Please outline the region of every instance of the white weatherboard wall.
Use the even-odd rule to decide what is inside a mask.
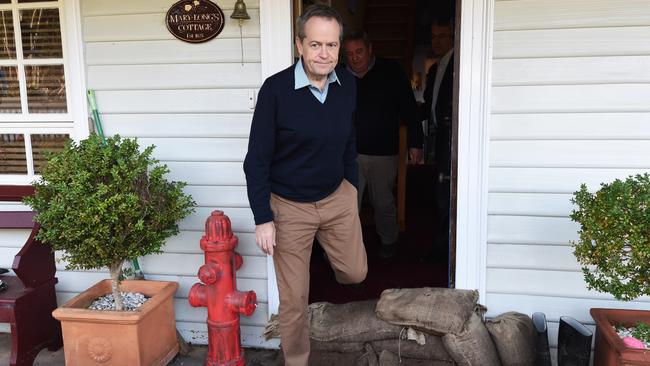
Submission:
[[[108,135],[119,134],[124,137],[137,137],[141,145],[156,145],[154,155],[171,169],[171,179],[187,181],[186,191],[192,195],[197,203],[196,212],[180,223],[181,233],[167,242],[162,255],[141,258],[141,266],[147,278],[178,281],[180,285],[175,302],[177,327],[188,341],[195,343],[207,343],[206,322],[207,312],[205,308],[191,308],[187,299],[190,287],[198,281],[197,270],[205,262],[199,244],[206,219],[212,210],[221,209],[231,218],[233,230],[239,238],[238,252],[244,256],[244,265],[237,273],[239,290],[255,290],[258,298],[258,308],[252,317],[242,317],[242,343],[248,346],[278,346],[263,341],[261,334],[267,319],[267,260],[254,243],[254,222],[248,205],[242,163],[246,152],[255,94],[261,84],[259,0],[246,1],[252,19],[243,23],[244,64],[241,63],[239,28],[237,22],[230,19],[235,0],[215,1],[225,13],[226,21],[223,33],[207,43],[191,44],[177,40],[165,29],[165,14],[175,0],[81,0],[81,7],[88,88],[95,90],[104,130]],[[68,298],[101,278],[106,278],[107,273],[84,273],[59,271],[59,300]]]
[[[610,295],[587,290],[569,241],[577,239],[578,225],[569,220],[571,195],[583,181],[592,190],[599,188],[599,183],[650,170],[650,2],[646,0],[613,1],[609,0],[512,0],[495,2],[495,11],[490,139],[487,280],[486,302],[490,317],[512,309],[530,314],[539,310],[547,315],[551,347],[557,347],[557,329],[560,316],[567,315],[593,326],[593,321],[588,312],[590,307],[608,307],[650,309],[650,301],[647,297],[628,303],[614,301]]]

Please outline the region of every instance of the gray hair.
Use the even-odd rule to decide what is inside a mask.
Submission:
[[[306,8],[303,12],[298,18],[296,24],[297,33],[297,37],[302,41],[306,37],[305,30],[305,25],[310,18],[315,17],[319,17],[329,19],[333,19],[339,24],[340,30],[340,39],[343,34],[343,23],[342,18],[338,12],[333,8],[329,6],[319,4],[315,4]]]

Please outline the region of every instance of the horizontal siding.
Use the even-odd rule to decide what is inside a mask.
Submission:
[[[252,113],[254,108],[251,99],[255,99],[255,91],[248,89],[234,89],[203,89],[163,90],[135,90],[113,91],[100,91],[96,93],[96,97],[99,110],[104,114],[126,113],[135,114],[194,114],[217,113]]]
[[[586,84],[582,85],[552,85],[492,87],[492,113],[540,113],[597,112],[601,113],[614,112],[650,112],[650,84]]]
[[[645,297],[629,303],[616,301],[611,295],[587,289],[580,266],[574,257],[571,242],[578,239],[579,224],[570,220],[572,194],[584,183],[591,190],[599,189],[600,183],[650,171],[650,2],[639,0],[620,2],[605,0],[515,0],[495,2],[495,12],[489,156],[486,297],[489,317],[514,310],[529,314],[544,311],[548,320],[549,339],[552,347],[557,347],[557,332],[560,316],[571,316],[593,329],[589,308],[596,307],[647,309],[650,298]]]
[[[139,142],[143,146],[155,145],[155,149],[152,154],[158,159],[164,161],[183,161],[187,162],[214,161],[226,162],[230,161],[237,162],[242,162],[246,155],[248,144],[248,139],[242,138],[139,138]]]
[[[175,40],[175,38],[167,29],[165,23],[165,12],[158,13],[128,14],[89,16],[84,16],[84,33],[86,42],[144,41],[157,40]],[[250,9],[248,12],[252,19],[242,23],[242,34],[244,38],[259,38],[259,9]],[[217,36],[220,38],[240,38],[240,30],[238,25],[238,21],[226,16],[224,30]],[[177,40],[178,44],[183,41]]]
[[[131,41],[107,42],[94,42],[86,44],[86,61],[89,66],[98,65],[139,64],[157,64],[208,63],[242,62],[241,42],[246,51],[243,55],[243,62],[248,63],[260,63],[260,43],[259,38],[248,38],[241,40],[236,38],[224,39],[218,38],[209,43],[193,44],[171,40]],[[171,48],[175,52],[170,52]]]
[[[169,177],[174,180],[182,180],[194,185],[246,185],[245,176],[243,170],[243,162],[164,162],[171,170]]]
[[[650,139],[650,113],[582,113],[494,114],[491,119],[490,132],[491,141],[498,140],[577,140],[593,139],[602,140],[608,139],[617,140],[629,140]]]
[[[234,207],[249,207],[249,203],[247,199],[246,188],[245,186],[188,186],[184,189],[186,193],[191,194],[198,206],[217,207],[223,208]]]
[[[547,321],[558,322],[561,316],[570,316],[583,323],[588,324],[594,324],[593,320],[589,314],[589,309],[597,307],[614,308],[620,308],[640,310],[646,310],[650,308],[650,304],[648,300],[621,303],[614,300],[568,297],[543,296],[500,293],[492,293],[487,296],[488,302],[492,304],[488,311],[488,316],[493,316],[508,311],[513,308],[517,308],[521,312],[530,315],[544,308]]]
[[[489,171],[488,184],[490,192],[547,193],[572,193],[578,190],[581,183],[586,184],[589,189],[593,190],[598,188],[601,182],[608,182],[618,178],[624,178],[630,175],[641,174],[648,169],[609,168],[605,169],[593,168],[580,168],[572,167],[568,168],[554,167],[549,168],[513,167],[491,167]]]
[[[229,216],[233,231],[237,233],[254,233],[255,227],[252,213],[249,208],[229,208],[223,211]],[[206,219],[215,208],[210,207],[197,207],[194,213],[182,220],[179,224],[180,230],[196,231],[200,231],[204,230]]]
[[[31,231],[22,229],[0,229],[0,247],[5,248],[21,248],[30,235]],[[10,211],[3,208],[2,211]]]
[[[150,65],[104,65],[88,66],[87,71],[88,83],[96,90],[115,90],[186,89],[202,89],[221,88],[225,89],[238,88],[257,88],[261,83],[261,68],[259,63],[248,63],[242,65],[238,63],[227,63],[193,64],[186,63],[182,64]]]
[[[534,1],[497,1],[495,5],[495,30],[522,30],[560,28],[616,27],[643,26],[649,25],[650,13],[646,0],[626,0],[623,7],[620,2],[608,0],[536,0]]]
[[[269,341],[265,341],[262,336],[264,328],[257,326],[241,326],[241,331],[240,335],[242,344],[250,347],[271,348],[279,348],[280,340],[277,338]],[[200,323],[192,322],[177,322],[176,326],[179,332],[181,333],[185,340],[194,344],[207,344],[208,340],[207,331],[207,326],[205,322]]]
[[[167,240],[165,246],[165,252],[172,253],[202,254],[203,252],[200,248],[200,240],[204,233],[203,231],[180,231],[179,234]],[[238,244],[236,251],[241,254],[247,256],[264,256],[264,255],[255,243],[255,237],[253,233],[240,233],[237,234],[238,240]]]
[[[488,243],[521,244],[567,245],[572,240],[578,240],[577,232],[579,225],[568,218],[560,217],[528,216],[506,215],[488,215]]]
[[[527,59],[504,59],[494,60],[492,82],[494,86],[548,85],[597,84],[650,83],[650,56],[612,56],[610,57],[570,57]]]
[[[552,140],[534,141],[513,141],[493,141],[490,145],[490,165],[496,167],[564,167],[587,168],[625,168],[646,169],[650,168],[650,140],[634,140],[630,141],[610,140],[572,140],[556,141]]]
[[[118,133],[124,137],[145,137],[149,138],[172,137],[200,137],[247,138],[250,130],[252,114],[236,114],[214,113],[212,114],[102,114],[101,118],[105,133],[112,135]]]
[[[487,267],[501,269],[518,269],[527,270],[534,269],[560,271],[575,272],[580,271],[580,266],[572,255],[573,247],[557,245],[559,246],[508,244],[488,244],[488,252]]]
[[[600,300],[613,300],[612,296],[606,293],[602,293],[592,290],[588,290],[584,281],[582,273],[577,271],[565,271],[533,269],[493,268],[488,268],[487,272],[488,282],[488,292],[493,293],[524,294],[528,295]],[[648,302],[650,298],[643,297],[638,300]]]
[[[109,2],[105,0],[83,0],[82,5],[83,12],[86,16],[109,15],[151,13],[166,13],[170,6],[177,1],[172,0],[130,0],[127,6],[115,6],[115,2]],[[218,3],[219,7],[224,11],[233,9],[236,0],[220,0]],[[259,0],[246,0],[247,9],[255,9],[259,8]]]
[[[11,269],[13,264],[14,256],[18,253],[21,248],[19,247],[8,246],[6,247],[0,247],[0,268]]]
[[[494,49],[493,53],[494,59],[513,58],[585,57],[650,55],[650,23],[644,26],[558,29],[538,30],[494,31]],[[616,2],[620,7],[627,6],[624,2]]]
[[[554,193],[490,193],[488,197],[488,214],[493,215],[503,215],[520,216],[524,215],[535,216],[562,217],[566,217],[573,208],[571,201],[572,194]]]

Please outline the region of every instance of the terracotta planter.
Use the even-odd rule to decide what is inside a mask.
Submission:
[[[63,335],[66,366],[89,365],[114,366],[151,366],[166,365],[177,353],[179,349],[176,336],[173,296],[178,286],[176,282],[148,281],[123,281],[121,287],[123,292],[139,292],[151,297],[139,310],[134,312],[102,311],[87,309],[91,302],[98,297],[111,292],[111,280],[103,280],[58,308],[53,312],[53,316],[61,322]]]
[[[593,308],[589,311],[596,324],[596,338],[595,345],[594,366],[627,366],[650,365],[650,349],[635,349],[627,348],[612,327],[616,325],[631,326],[635,326],[640,322],[644,322],[650,325],[650,311],[613,309]]]

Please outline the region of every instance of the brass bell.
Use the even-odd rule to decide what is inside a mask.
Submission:
[[[234,10],[231,16],[229,17],[232,19],[245,20],[249,20],[250,16],[247,12],[246,5],[243,0],[237,0],[234,6]]]

